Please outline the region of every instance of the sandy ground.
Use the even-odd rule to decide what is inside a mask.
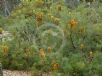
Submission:
[[[4,70],[3,72],[3,76],[31,76],[31,74],[27,72],[19,71],[14,71]]]
[[[31,73],[23,71],[16,71],[4,70],[3,72],[3,76],[32,76]],[[44,73],[46,74],[38,75],[41,76],[52,76],[49,72],[48,74]]]

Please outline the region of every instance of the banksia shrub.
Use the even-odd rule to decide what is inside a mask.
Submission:
[[[37,74],[37,73],[50,72],[55,74],[55,76],[58,74],[58,76],[60,75],[65,76],[92,76],[96,75],[97,76],[101,76],[102,74],[101,72],[102,70],[100,67],[102,67],[100,64],[102,64],[101,62],[102,58],[101,53],[102,55],[102,13],[101,8],[102,10],[102,5],[99,6],[99,8],[90,7],[83,3],[73,9],[68,8],[63,0],[58,1],[46,0],[33,0],[26,2],[22,2],[22,4],[18,6],[12,11],[10,16],[6,18],[6,20],[3,27],[4,29],[10,32],[10,36],[9,40],[6,40],[6,38],[3,39],[0,37],[0,60],[4,67],[4,69],[24,70],[28,70],[33,69],[34,73]],[[2,35],[3,30],[1,27],[0,29],[0,36],[3,36]],[[4,37],[5,37],[5,33],[4,32]],[[91,1],[92,3],[92,0],[87,1]]]

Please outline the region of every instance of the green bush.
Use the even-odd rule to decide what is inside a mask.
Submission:
[[[4,32],[5,30],[9,31],[12,36],[12,39],[7,41],[6,39],[0,41],[0,61],[3,65],[4,70],[5,69],[22,70],[33,70],[34,74],[37,72],[41,73],[46,72],[46,73],[50,72],[55,75],[60,75],[79,76],[91,76],[95,75],[100,76],[102,75],[101,70],[102,72],[101,65],[100,66],[101,62],[102,55],[101,57],[102,51],[102,25],[102,20],[101,22],[102,17],[101,10],[102,6],[98,7],[100,8],[84,7],[86,6],[85,4],[81,4],[75,9],[69,9],[62,0],[58,2],[54,3],[48,2],[44,2],[39,0],[35,0],[37,1],[24,2],[12,11],[11,15],[7,18],[6,19],[6,20],[0,25],[5,24],[5,26],[0,26],[4,28]]]

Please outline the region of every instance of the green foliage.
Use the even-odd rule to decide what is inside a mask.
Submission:
[[[2,63],[5,69],[28,70],[33,70],[34,74],[38,74],[36,72],[42,73],[43,72],[52,72],[53,76],[61,75],[78,76],[93,76],[95,75],[100,76],[102,75],[101,71],[102,71],[101,67],[102,53],[102,25],[102,15],[101,11],[102,5],[98,8],[94,8],[88,7],[87,8],[85,4],[80,4],[77,8],[72,10],[72,9],[67,8],[67,7],[64,2],[61,1],[53,3],[54,2],[48,2],[41,0],[37,0],[33,1],[29,1],[25,2],[25,1],[12,11],[11,15],[7,18],[5,22],[2,22],[5,21],[1,19],[2,24],[5,24],[5,26],[0,26],[5,28],[4,31],[6,30],[10,32],[12,36],[12,40],[8,41],[0,41],[0,60]]]

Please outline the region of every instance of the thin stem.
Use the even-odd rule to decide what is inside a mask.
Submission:
[[[74,46],[74,42],[72,36],[72,31],[70,31],[70,37],[73,48],[76,49],[75,44]]]

